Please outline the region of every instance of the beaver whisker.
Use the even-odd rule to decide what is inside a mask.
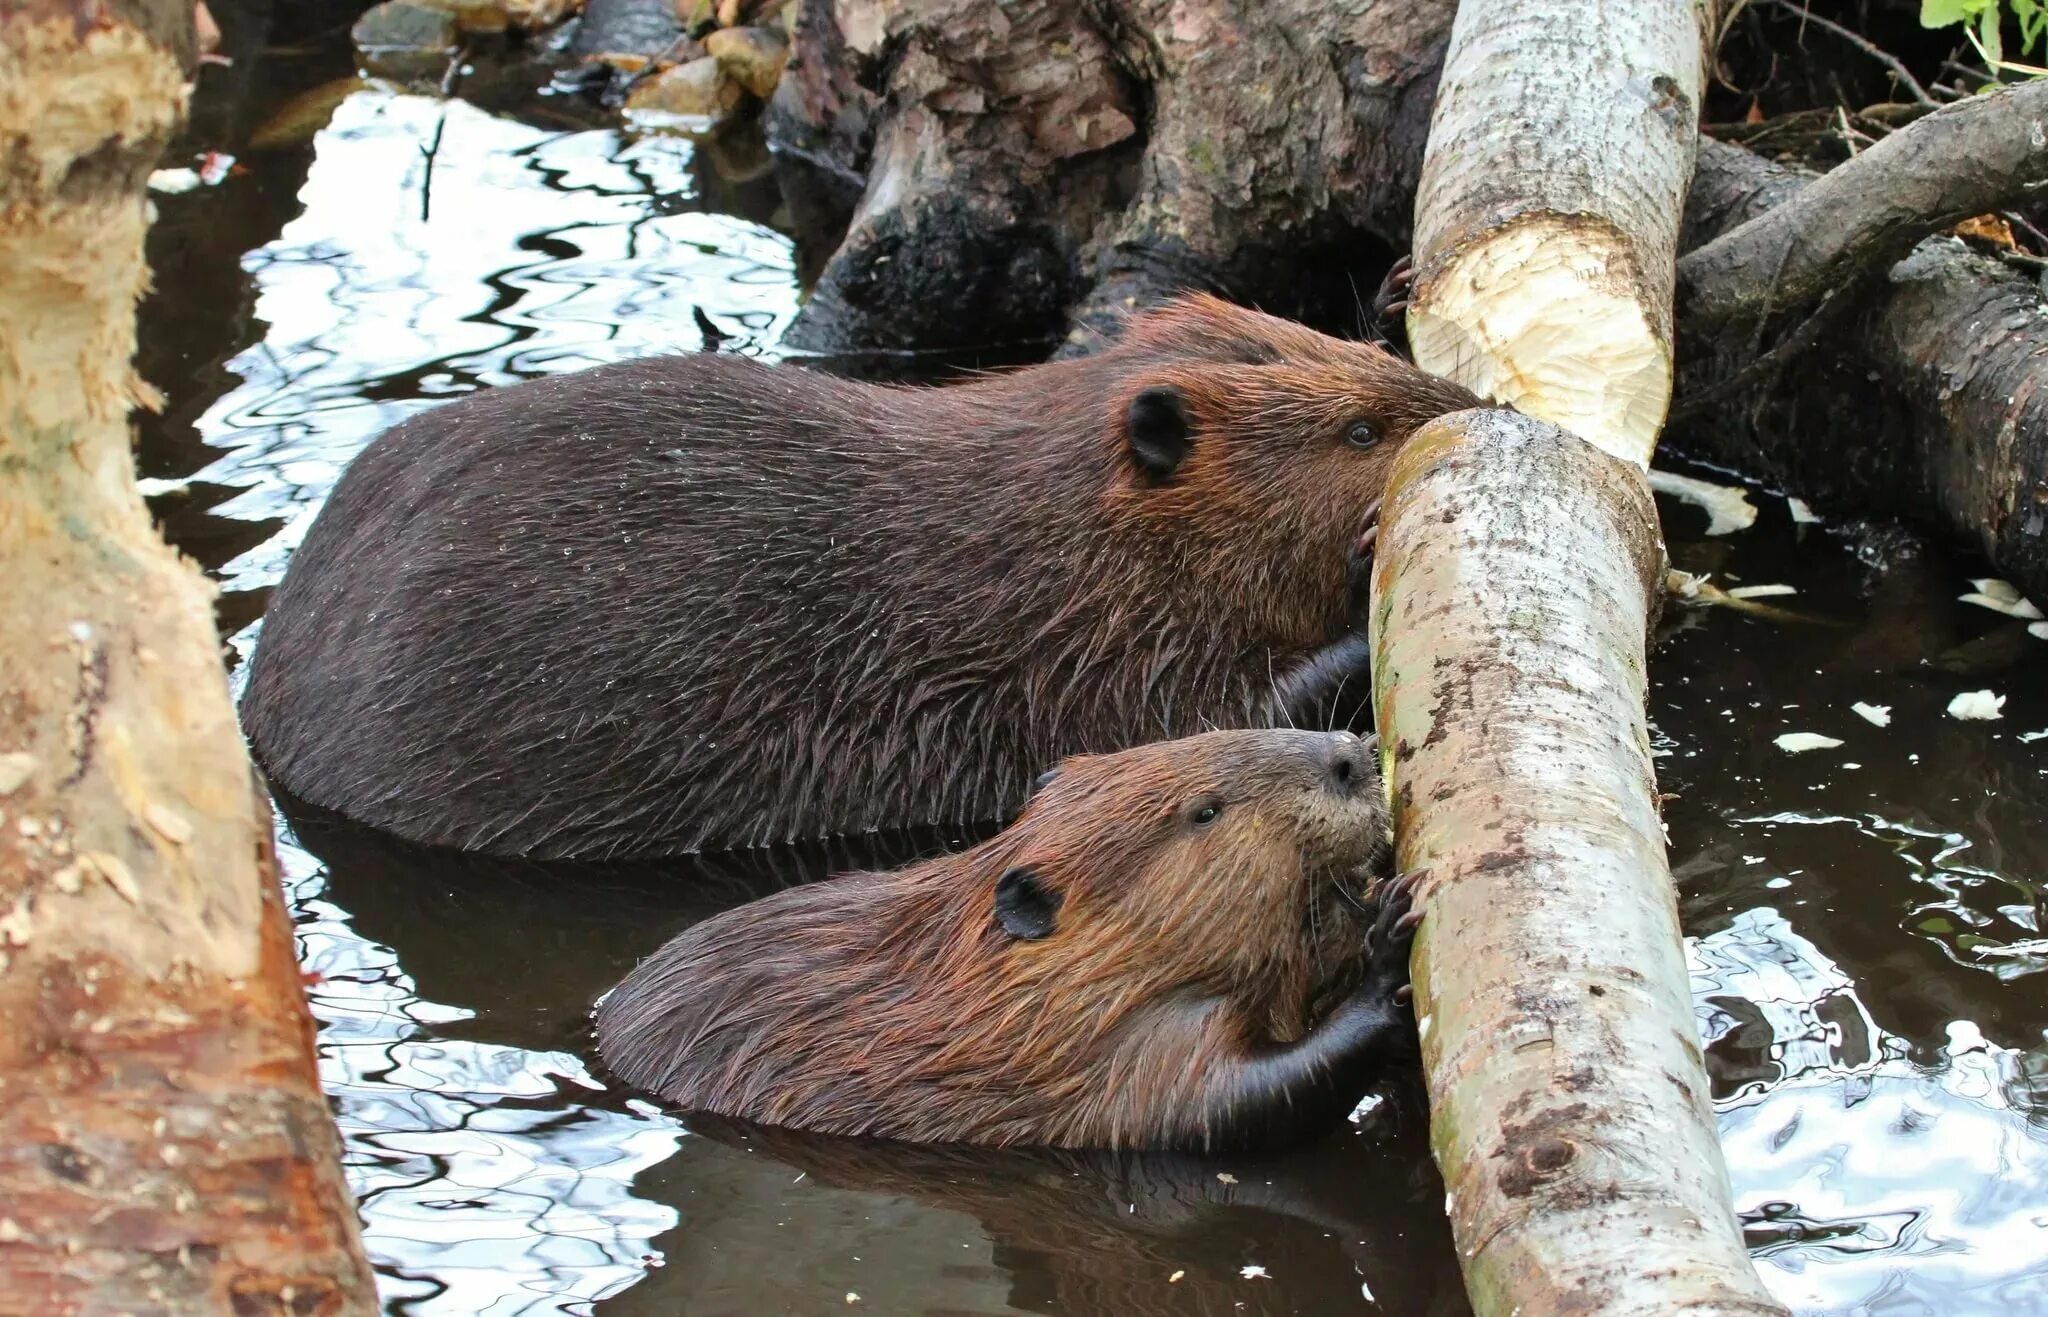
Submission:
[[[1372,917],[1372,912],[1359,895],[1353,893],[1348,882],[1341,877],[1331,883],[1332,890],[1342,899],[1361,915],[1369,919]]]

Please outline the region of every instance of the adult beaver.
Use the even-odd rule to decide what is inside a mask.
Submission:
[[[1345,732],[1229,731],[1068,761],[1009,828],[977,847],[895,872],[859,874],[771,895],[690,928],[644,962],[602,1002],[595,1019],[601,1056],[622,1079],[687,1109],[795,1128],[925,1142],[1210,1150],[1310,1135],[1352,1107],[1379,1064],[1408,1045],[1406,885],[1386,882],[1372,930],[1356,890],[1386,866],[1389,849],[1382,793],[1367,743]]]
[[[1035,765],[1216,727],[1298,723],[1317,697],[1363,673],[1363,638],[1347,635],[1357,553],[1398,444],[1424,421],[1477,400],[1382,351],[1199,296],[1137,319],[1122,343],[1101,354],[939,388],[884,387],[714,355],[645,359],[485,392],[410,419],[368,446],[335,487],[272,600],[241,712],[266,771],[298,798],[414,840],[512,856],[606,858],[754,845],[917,825],[955,826],[1007,817],[1023,802]]]

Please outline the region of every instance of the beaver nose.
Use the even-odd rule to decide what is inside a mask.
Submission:
[[[1340,795],[1352,795],[1363,791],[1372,776],[1371,748],[1367,742],[1347,732],[1333,734],[1323,759],[1325,780],[1328,789]]]

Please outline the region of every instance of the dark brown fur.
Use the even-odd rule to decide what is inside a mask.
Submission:
[[[413,417],[365,449],[337,485],[276,592],[255,657],[242,715],[268,773],[302,799],[415,840],[507,855],[602,858],[745,846],[917,825],[953,826],[1008,817],[1043,764],[1212,727],[1287,723],[1310,686],[1362,686],[1363,645],[1348,637],[1354,547],[1399,443],[1423,421],[1476,400],[1384,352],[1202,297],[1139,318],[1123,343],[1099,355],[942,388],[883,387],[713,355],[647,359],[490,391]],[[1129,426],[1139,397],[1179,399],[1192,443],[1163,473],[1138,460]],[[1360,420],[1383,436],[1369,449],[1345,441]]]
[[[621,1078],[685,1108],[800,1129],[928,1142],[1127,1148],[1209,1148],[1310,1135],[1354,1104],[1374,1069],[1407,1037],[1406,1013],[1394,1000],[1407,960],[1399,899],[1382,908],[1376,953],[1366,964],[1368,922],[1354,892],[1387,858],[1382,790],[1366,744],[1347,734],[1270,730],[1217,733],[1069,762],[1008,829],[976,848],[894,872],[859,874],[775,894],[701,923],[668,943],[604,1000],[596,1016],[600,1053]],[[1022,934],[1001,912],[1019,872],[1050,897],[1050,932]]]

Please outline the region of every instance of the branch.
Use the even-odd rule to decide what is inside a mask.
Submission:
[[[1819,313],[1832,328],[1801,351],[1800,368],[1758,385],[1741,343],[1680,321],[1682,382],[1673,419],[1696,416],[1675,439],[1695,452],[1756,473],[1813,502],[1847,513],[1935,522],[1982,551],[2032,598],[2048,598],[2048,317],[2039,284],[1951,238],[1925,238],[1905,259],[1834,295]],[[1703,140],[1689,202],[1683,242],[1703,245],[1788,205],[1819,178],[1722,143]],[[1752,383],[1731,393],[1723,386],[1739,375]],[[1802,328],[1791,331],[1787,341],[1814,338]]]
[[[1882,64],[1911,92],[1918,103],[1930,107],[1938,107],[1941,103],[1933,98],[1900,60],[1849,28],[1812,12],[1803,4],[1796,4],[1789,0],[1774,0],[1776,6],[1798,15],[1802,25],[1815,27],[1834,35]]]
[[[2048,81],[2013,85],[1930,113],[1826,174],[1793,199],[1680,259],[1678,317],[1688,332],[1705,333],[1803,308],[1842,283],[1900,260],[1921,239],[1977,214],[2000,209],[2048,184]]]

